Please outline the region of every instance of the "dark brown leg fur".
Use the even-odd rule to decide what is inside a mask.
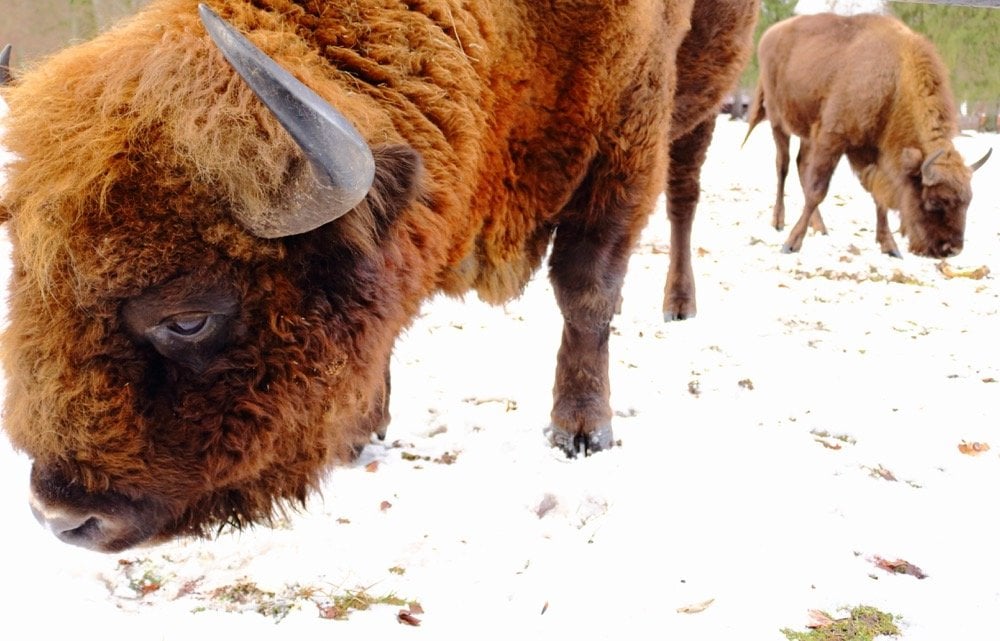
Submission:
[[[549,264],[554,293],[564,319],[561,345],[558,352],[549,437],[552,443],[571,457],[611,448],[612,443],[608,346],[611,320],[618,307],[629,256],[648,216],[648,202],[656,192],[654,176],[663,176],[656,163],[650,163],[651,152],[636,148],[634,157],[612,153],[595,160],[586,179],[564,212],[556,231]],[[635,162],[627,171],[609,160],[609,156],[621,162]]]
[[[716,117],[713,111],[709,117],[688,133],[672,143],[670,151],[670,164],[667,189],[667,213],[671,226],[670,263],[664,292],[663,313],[665,321],[682,320],[694,317],[697,311],[694,278],[692,270],[690,241],[692,226],[700,190],[700,173],[715,127]]]
[[[593,230],[577,224],[567,223],[559,225],[550,262],[550,276],[564,320],[561,345],[558,351],[550,438],[554,446],[560,447],[571,457],[610,448],[612,444],[608,345],[611,319],[615,312],[625,272],[629,246],[618,229]]]

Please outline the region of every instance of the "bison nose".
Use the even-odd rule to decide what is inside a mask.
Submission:
[[[102,549],[102,519],[96,515],[85,512],[80,512],[44,506],[38,498],[32,495],[29,500],[31,511],[37,521],[63,542],[95,550]]]
[[[950,241],[943,241],[939,246],[938,255],[943,258],[955,256],[961,252],[963,243],[962,239],[954,239]]]
[[[63,542],[100,552],[116,552],[149,541],[169,519],[169,513],[152,500],[128,496],[114,491],[90,492],[56,469],[45,467],[37,463],[32,467],[29,503],[35,518]]]

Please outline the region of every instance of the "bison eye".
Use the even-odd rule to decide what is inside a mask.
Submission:
[[[121,313],[126,331],[137,343],[150,345],[162,356],[176,364],[196,372],[204,371],[233,342],[241,330],[237,320],[238,298],[224,287],[206,288],[195,291],[189,280],[178,281],[183,289],[174,282],[145,292],[123,304]]]
[[[219,334],[223,334],[229,315],[216,313],[202,312],[184,312],[166,318],[151,326],[144,332],[146,337],[156,345],[165,346],[188,346],[206,343],[214,343]]]
[[[201,371],[207,366],[214,356],[230,342],[230,327],[231,313],[185,312],[165,318],[144,331],[144,336],[160,354],[195,371]]]
[[[166,319],[161,324],[169,331],[179,336],[188,337],[194,337],[208,326],[211,315],[206,313],[195,313],[193,314],[182,314]]]

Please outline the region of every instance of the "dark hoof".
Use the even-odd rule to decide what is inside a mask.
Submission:
[[[613,445],[614,440],[611,425],[606,425],[598,428],[589,434],[568,432],[562,429],[551,426],[545,431],[553,447],[558,447],[570,458],[575,458],[579,455],[588,456],[597,452],[610,449]]]
[[[898,249],[895,249],[884,253],[889,255],[890,257],[902,259],[903,257],[901,253]]]
[[[791,245],[785,242],[781,249],[781,253],[786,254],[796,253],[798,250]]]
[[[663,318],[665,322],[668,322],[680,320],[685,320],[696,317],[696,312],[685,313],[683,312],[676,312],[664,311]]]

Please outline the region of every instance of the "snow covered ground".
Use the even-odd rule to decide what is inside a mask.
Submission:
[[[670,233],[661,202],[633,258],[611,344],[615,433],[622,446],[583,460],[568,461],[544,442],[561,321],[543,272],[519,299],[501,308],[446,299],[432,300],[399,344],[392,364],[392,422],[387,442],[368,447],[357,464],[332,470],[323,496],[279,525],[104,556],[61,545],[34,522],[25,503],[28,463],[0,438],[1,512],[0,603],[3,630],[29,630],[35,638],[171,639],[212,638],[380,639],[551,638],[594,639],[783,639],[780,628],[804,629],[809,610],[871,605],[899,616],[904,640],[995,639],[1000,598],[1000,534],[992,492],[1000,485],[1000,285],[1000,160],[995,158],[975,175],[965,252],[947,262],[960,276],[948,279],[933,260],[907,254],[901,261],[880,254],[874,239],[874,207],[843,164],[822,209],[831,234],[807,236],[801,254],[781,255],[785,233],[770,228],[774,149],[766,126],[740,150],[746,124],[721,119],[703,174],[703,196],[694,235],[699,315],[690,321],[663,323],[660,306]],[[969,162],[1000,143],[997,135],[977,134],[956,140]],[[928,575],[923,579],[878,568],[876,558],[908,561]],[[790,223],[802,205],[794,168],[787,199]],[[959,451],[963,442],[993,446],[976,456]],[[966,277],[983,265],[995,272],[981,279]],[[398,622],[401,609],[419,621],[419,627]],[[353,609],[365,599],[385,601],[364,611]]]

